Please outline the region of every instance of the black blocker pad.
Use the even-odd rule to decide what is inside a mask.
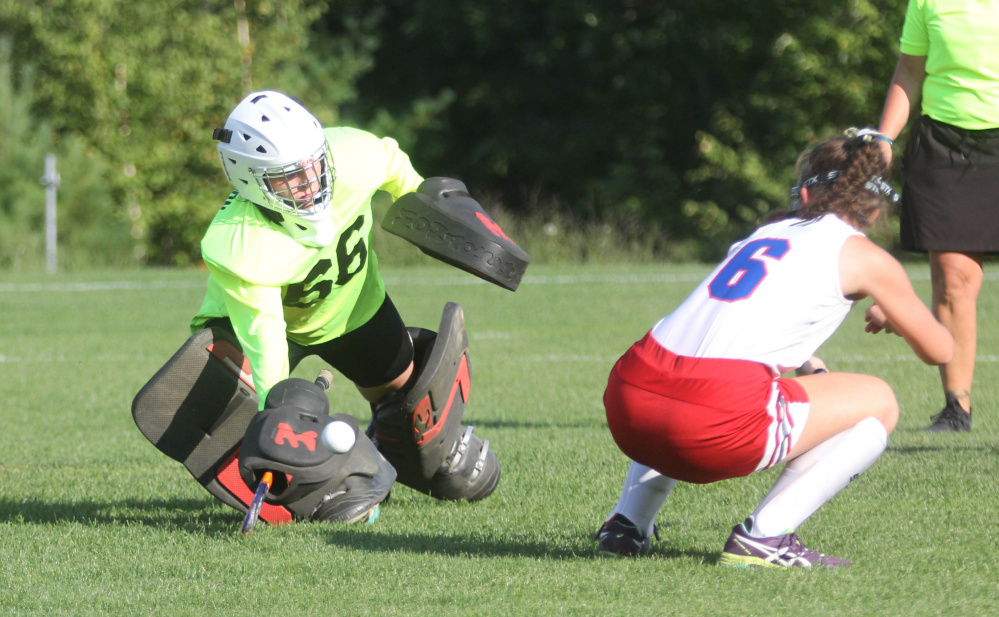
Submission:
[[[133,419],[144,436],[160,451],[184,465],[194,478],[214,496],[239,511],[245,512],[254,495],[240,476],[238,465],[239,447],[248,426],[257,413],[258,399],[253,386],[250,366],[233,334],[218,328],[208,328],[195,333],[166,363],[135,396],[132,405]],[[259,518],[269,523],[292,521],[292,514],[285,508],[265,503]]]
[[[414,244],[424,253],[511,291],[516,291],[530,261],[530,256],[503,232],[501,228],[486,214],[479,203],[471,197],[463,183],[452,178],[434,177],[424,180],[416,191],[402,196],[389,209],[381,225],[385,230]]]

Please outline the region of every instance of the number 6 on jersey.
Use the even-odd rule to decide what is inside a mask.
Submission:
[[[733,255],[710,283],[708,287],[711,297],[722,301],[733,302],[749,298],[767,274],[767,264],[761,257],[768,257],[775,260],[781,260],[790,248],[789,242],[784,239],[761,238],[748,243],[734,255]]]

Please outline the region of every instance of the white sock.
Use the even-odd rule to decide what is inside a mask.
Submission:
[[[886,448],[888,434],[878,418],[869,417],[789,462],[770,491],[750,518],[752,528],[746,531],[757,537],[771,537],[790,533],[876,461]]]
[[[608,520],[616,514],[621,514],[633,522],[648,538],[652,535],[656,515],[677,482],[673,479],[663,475],[651,468],[636,462],[632,462],[626,477],[619,501],[608,517]]]
[[[751,519],[755,519],[756,515],[775,497],[797,478],[825,456],[849,431],[845,431],[830,438],[788,462],[767,494],[751,516]]]

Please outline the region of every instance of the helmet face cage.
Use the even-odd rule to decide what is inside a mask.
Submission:
[[[279,166],[249,168],[257,182],[258,187],[273,209],[283,212],[293,214],[305,213],[312,214],[323,212],[330,207],[335,172],[328,146],[325,142],[312,156],[301,161]]]
[[[218,152],[227,177],[243,198],[264,208],[305,220],[320,221],[330,208],[335,170],[333,158],[321,124],[300,102],[276,91],[261,91],[250,94],[233,109],[222,130],[217,128],[213,137],[219,141]]]

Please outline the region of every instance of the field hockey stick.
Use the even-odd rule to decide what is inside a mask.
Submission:
[[[273,481],[273,474],[269,471],[265,471],[257,487],[254,495],[240,529],[241,534],[248,536],[252,531],[263,505],[264,499]]]

